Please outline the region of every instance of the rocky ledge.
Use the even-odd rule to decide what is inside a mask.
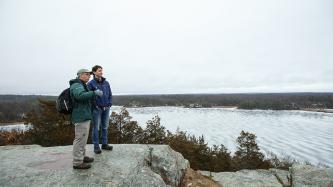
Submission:
[[[224,187],[288,187],[333,187],[333,168],[321,168],[313,166],[307,165],[294,165],[287,171],[275,169],[263,170],[260,169],[256,170],[243,170],[235,172],[223,172],[215,173],[207,171],[200,171],[200,173],[206,176],[210,177]]]
[[[122,145],[114,145],[113,151],[103,151],[103,153],[98,155],[94,155],[91,149],[87,149],[87,155],[94,156],[95,160],[91,169],[85,170],[74,170],[72,167],[72,146],[47,147],[43,147],[36,145],[20,146],[0,146],[0,156],[1,160],[0,165],[0,186],[97,186],[120,187],[125,186],[145,187],[156,186],[180,186],[182,179],[185,175],[185,171],[189,168],[189,163],[180,153],[173,151],[168,145],[154,145],[124,144]],[[87,148],[92,148],[92,145],[87,145]]]
[[[173,187],[199,187],[203,186],[216,187],[220,186],[227,187],[257,187],[261,186],[270,187],[285,187],[289,186],[296,187],[310,186],[333,187],[333,168],[321,168],[305,165],[294,165],[287,171],[274,169],[266,170],[243,170],[235,172],[225,172],[215,173],[207,171],[193,171],[190,167],[189,162],[179,153],[174,151],[167,145],[120,144],[114,146],[113,151],[105,151],[101,154],[95,155],[92,151],[92,145],[87,145],[87,155],[95,157],[95,161],[90,169],[86,170],[76,170],[72,168],[72,146],[46,147],[34,145],[0,146],[0,186],[82,186],[133,187],[152,187],[157,186],[162,187],[166,186]]]

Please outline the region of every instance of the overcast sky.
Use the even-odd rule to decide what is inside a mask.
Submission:
[[[64,89],[69,86],[68,81],[76,76],[77,69],[90,68],[97,64],[103,66],[105,76],[110,83],[114,94],[187,93],[277,92],[333,92],[333,0],[327,0],[172,0],[107,0],[103,1],[71,0],[0,0],[0,59],[2,74],[0,81],[0,94],[44,94],[57,95]]]

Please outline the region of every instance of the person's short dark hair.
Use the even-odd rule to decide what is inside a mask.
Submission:
[[[102,69],[103,69],[101,66],[97,65],[95,65],[92,69],[93,72],[96,72],[99,68]]]

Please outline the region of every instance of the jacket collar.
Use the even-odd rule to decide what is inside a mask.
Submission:
[[[96,76],[94,76],[94,80],[99,83],[103,83],[106,79],[107,78],[102,77],[100,81]]]

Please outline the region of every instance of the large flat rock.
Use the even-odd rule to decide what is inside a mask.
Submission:
[[[42,147],[37,145],[19,146],[0,146],[0,182],[1,186],[107,186],[111,187],[130,186],[178,186],[180,183],[186,169],[189,168],[189,163],[181,154],[174,151],[167,145],[152,145],[130,144],[125,144],[121,145],[114,145],[113,151],[105,151],[101,154],[97,155],[92,152],[92,145],[87,145],[87,155],[95,157],[95,161],[92,165],[92,168],[87,170],[74,170],[72,167],[72,146],[46,147]]]

